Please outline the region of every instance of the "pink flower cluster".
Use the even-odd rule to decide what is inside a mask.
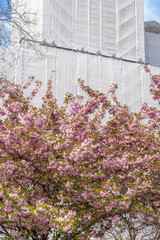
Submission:
[[[160,212],[159,207],[160,198],[159,191],[159,175],[160,171],[159,164],[160,140],[160,109],[148,107],[145,103],[139,113],[131,113],[127,106],[120,105],[115,95],[117,86],[113,85],[110,89],[111,102],[105,94],[94,91],[79,79],[79,84],[83,91],[88,94],[88,100],[67,94],[63,107],[59,107],[52,94],[52,87],[50,81],[41,107],[37,108],[32,106],[29,98],[25,98],[21,87],[10,83],[5,80],[0,80],[1,89],[0,96],[3,101],[3,105],[0,111],[2,117],[0,121],[0,226],[4,236],[14,239],[31,239],[40,240],[47,239],[50,234],[53,240],[58,239],[88,239],[92,237],[99,237],[98,232],[102,234],[120,221],[124,214],[134,214],[139,213],[145,217],[148,213],[159,217]],[[159,76],[153,76],[152,85],[154,99],[159,99]],[[35,89],[31,91],[32,99],[42,84],[37,81]],[[22,88],[27,88],[34,81],[32,77]],[[109,118],[105,119],[108,113]]]

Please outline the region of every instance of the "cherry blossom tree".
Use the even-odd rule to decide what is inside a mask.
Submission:
[[[113,228],[122,229],[124,219],[126,222],[128,216],[141,216],[147,225],[154,221],[159,224],[160,202],[159,161],[160,141],[159,137],[160,111],[144,104],[138,113],[131,112],[127,106],[119,103],[116,97],[116,85],[112,86],[107,95],[94,91],[81,80],[78,80],[81,88],[88,96],[87,100],[80,96],[66,95],[63,106],[59,107],[56,100],[53,96],[51,83],[49,80],[46,94],[43,98],[41,107],[32,106],[32,101],[42,84],[36,80],[36,86],[27,98],[23,93],[35,78],[31,77],[23,87],[11,83],[3,79],[0,80],[0,97],[2,104],[0,111],[1,118],[0,123],[0,232],[6,239],[41,240],[53,239],[52,240],[90,239],[90,237],[102,237]],[[159,76],[153,76],[152,92],[154,99],[159,101],[160,95],[160,80]]]
[[[156,209],[156,207],[152,205],[154,212],[151,213],[150,211],[146,212],[143,211],[136,214],[132,212],[128,211],[124,214],[121,215],[119,222],[119,228],[117,225],[113,225],[111,229],[107,230],[103,239],[106,240],[124,240],[122,239],[131,240],[158,240],[160,237],[160,227],[159,210]],[[147,119],[148,127],[148,131],[152,132],[155,135],[159,138],[160,128],[160,114],[159,110],[154,107],[148,107],[147,104],[144,104],[141,109],[141,113],[146,122]],[[146,72],[149,72],[152,80],[151,86],[150,90],[154,100],[158,101],[158,104],[160,104],[160,76],[158,75],[152,76],[148,67],[145,67]],[[152,180],[158,191],[160,184],[158,175],[159,170],[159,167],[154,169],[155,173]],[[159,147],[157,147],[157,154],[159,154]],[[158,209],[160,207],[157,205]]]

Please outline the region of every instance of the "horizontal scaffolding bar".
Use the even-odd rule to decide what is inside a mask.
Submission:
[[[81,53],[86,54],[97,56],[100,56],[105,58],[109,58],[122,61],[133,63],[146,65],[159,66],[157,65],[152,64],[149,62],[142,61],[142,58],[141,58],[137,61],[127,59],[119,57],[116,56],[116,54],[110,55],[112,56],[108,55],[105,55],[100,52],[100,50],[96,53],[90,52],[85,50],[84,48],[80,49],[75,49],[59,46],[56,45],[55,41],[54,41],[51,43],[49,43],[44,40],[45,41],[40,41],[26,38],[22,37],[19,42],[20,43],[24,42],[23,41],[35,43],[40,44],[42,46],[50,47],[64,50],[68,51],[77,52]]]

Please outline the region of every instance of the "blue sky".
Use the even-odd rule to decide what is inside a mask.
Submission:
[[[1,28],[2,26],[1,33],[1,38],[0,36],[1,43],[3,46],[7,46],[9,45],[10,37],[10,28],[8,23],[6,21],[6,23],[3,21],[4,22],[0,22],[0,24],[2,23]],[[0,0],[0,11],[2,7],[2,11],[5,10],[5,7],[8,7],[7,0]],[[10,20],[10,10],[8,13],[8,20]],[[12,0],[8,0],[10,1]]]
[[[4,6],[2,5],[6,4],[7,1],[5,0],[0,0],[0,5]],[[11,1],[12,0],[10,0],[10,1]],[[33,0],[33,1],[34,1],[35,0]]]
[[[160,0],[144,0],[144,19],[145,21],[154,20],[160,23]]]

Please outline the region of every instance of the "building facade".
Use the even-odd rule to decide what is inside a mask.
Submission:
[[[27,0],[27,3],[33,11],[38,12],[38,22],[34,30],[38,32],[39,36],[39,40],[34,41],[30,39],[19,39],[19,49],[13,53],[12,69],[7,77],[19,84],[23,84],[29,76],[35,76],[35,78],[41,80],[43,84],[40,92],[35,100],[35,104],[39,104],[41,96],[44,95],[48,79],[51,79],[53,83],[53,94],[62,105],[65,94],[69,91],[76,95],[81,93],[77,83],[78,78],[84,79],[87,85],[89,85],[94,89],[106,93],[112,83],[118,83],[119,87],[117,93],[118,98],[121,103],[129,105],[132,110],[137,111],[143,102],[146,101],[152,105],[152,100],[149,93],[150,77],[144,72],[145,58],[144,31],[143,8],[143,0],[47,0]],[[151,66],[152,73],[156,74],[160,73],[160,67]],[[37,52],[33,49],[28,48],[29,43],[33,44],[37,50]]]
[[[158,23],[155,21],[147,21],[149,22],[145,22],[145,57],[146,61],[147,61],[156,66],[160,66],[160,23]]]

